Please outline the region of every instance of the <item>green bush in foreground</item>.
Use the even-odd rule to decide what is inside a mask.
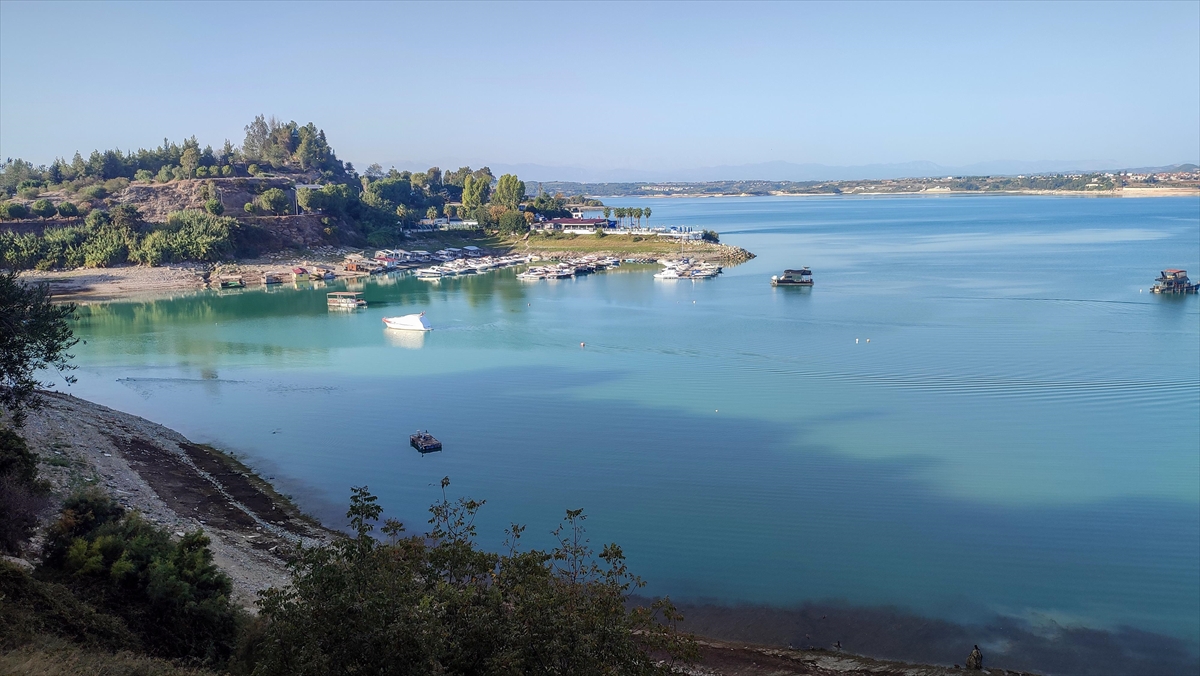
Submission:
[[[555,534],[561,544],[552,551],[516,551],[523,528],[514,524],[509,530],[508,554],[494,554],[476,548],[474,519],[483,502],[444,499],[431,508],[431,533],[402,538],[403,526],[390,519],[382,529],[389,541],[380,543],[371,534],[382,510],[365,487],[355,489],[348,514],[355,535],[326,547],[300,549],[291,565],[291,585],[266,591],[260,598],[261,619],[243,643],[239,663],[252,664],[255,675],[359,673],[364,674],[671,674],[671,667],[650,656],[652,652],[671,661],[694,659],[695,643],[676,629],[680,617],[667,599],[649,608],[626,609],[629,593],[643,583],[627,570],[620,547],[607,545],[596,559],[584,536],[582,511],[571,510]]]
[[[108,496],[95,489],[68,499],[57,522],[49,529],[41,563],[35,575],[44,581],[62,584],[98,610],[120,617],[151,655],[169,658],[186,658],[208,664],[223,664],[235,646],[241,621],[240,611],[230,602],[231,582],[212,562],[208,538],[197,530],[174,542],[164,529],[145,522],[136,514],[128,514]]]

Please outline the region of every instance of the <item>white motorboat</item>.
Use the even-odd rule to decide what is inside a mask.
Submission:
[[[382,320],[387,328],[400,330],[423,331],[430,331],[432,328],[425,316],[425,312],[394,317],[386,317]]]
[[[432,280],[439,280],[446,274],[444,270],[436,265],[431,267],[422,269],[417,272],[416,275],[419,279]]]

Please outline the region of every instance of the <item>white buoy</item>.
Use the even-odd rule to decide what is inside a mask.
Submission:
[[[856,338],[855,343],[858,344],[859,344],[859,340],[860,339]]]
[[[870,338],[866,339],[866,343],[870,343],[870,339],[868,339]]]
[[[581,342],[580,345],[581,348],[585,347],[585,343],[583,342]]]

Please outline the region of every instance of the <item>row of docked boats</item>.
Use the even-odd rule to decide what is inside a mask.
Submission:
[[[457,259],[441,264],[419,269],[416,273],[417,278],[429,281],[435,281],[444,278],[477,274],[528,263],[529,258],[524,256],[485,256],[478,258],[471,258]]]
[[[531,266],[517,275],[517,279],[529,281],[572,278],[578,276],[604,270],[621,265],[621,260],[615,257],[586,256],[578,258],[572,258],[549,265],[541,266]]]
[[[681,279],[690,280],[705,279],[715,277],[723,271],[722,267],[712,263],[701,261],[694,261],[688,258],[682,258],[675,260],[658,260],[659,264],[663,265],[664,269],[654,275],[654,279],[667,280],[677,280]]]

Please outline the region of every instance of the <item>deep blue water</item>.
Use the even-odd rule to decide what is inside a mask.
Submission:
[[[759,256],[711,281],[654,281],[654,267],[635,266],[562,282],[521,283],[508,271],[434,285],[411,278],[382,279],[364,286],[370,309],[353,315],[327,313],[322,290],[248,291],[89,307],[81,326],[77,394],[173,427],[188,436],[242,454],[310,509],[337,524],[351,485],[368,484],[391,513],[419,529],[443,475],[452,477],[451,494],[488,499],[479,523],[484,544],[497,547],[509,522],[527,523],[529,545],[549,546],[549,532],[567,508],[585,507],[593,543],[619,541],[653,594],[784,605],[817,598],[898,606],[959,621],[995,614],[1099,628],[1126,626],[1173,635],[1200,647],[1200,297],[1156,297],[1145,292],[1163,267],[1184,267],[1200,278],[1200,200],[974,196],[927,198],[778,198],[607,200],[612,205],[653,207],[652,224],[708,227]],[[388,334],[379,317],[424,310],[436,329],[426,336]],[[772,289],[769,276],[805,264],[814,270],[814,289]],[[406,445],[408,432],[427,427],[445,442],[445,452],[421,457]]]

